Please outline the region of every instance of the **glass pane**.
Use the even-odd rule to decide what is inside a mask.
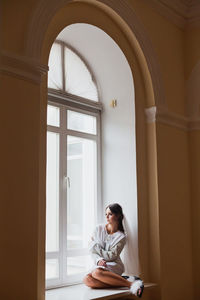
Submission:
[[[46,259],[46,279],[51,279],[60,277],[59,276],[59,268],[58,259]]]
[[[62,72],[61,53],[61,45],[54,43],[52,46],[50,53],[48,65],[49,65],[48,80],[48,87],[60,90],[63,90],[62,77]]]
[[[50,132],[47,132],[47,178],[46,195],[47,199],[46,204],[46,252],[53,251],[59,251],[59,134]]]
[[[47,108],[47,125],[56,126],[60,126],[60,111],[59,107],[54,106],[50,105],[48,105]]]
[[[78,131],[92,134],[96,134],[96,117],[89,115],[73,111],[68,110],[67,113],[67,128],[69,129]]]
[[[88,244],[95,222],[95,209],[97,193],[96,184],[97,186],[96,164],[97,166],[96,157],[96,142],[86,139],[68,136],[67,141],[67,174],[68,178],[67,195],[67,249],[74,249],[87,248]]]
[[[78,256],[74,257],[67,257],[67,275],[72,275],[82,273],[86,273],[84,272],[88,271],[89,267],[91,263],[90,258],[90,256]]]
[[[85,64],[80,58],[79,56],[69,49],[65,47],[65,80],[66,92],[79,96],[95,101],[98,101],[98,97],[97,90],[96,86],[88,69]]]

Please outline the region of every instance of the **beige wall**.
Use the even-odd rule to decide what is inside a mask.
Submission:
[[[1,47],[4,52],[1,76],[1,145],[1,194],[0,227],[1,245],[0,249],[2,262],[0,276],[1,283],[0,298],[7,300],[42,300],[44,296],[44,271],[45,161],[46,82],[39,63],[45,63],[51,43],[61,29],[70,22],[87,21],[104,29],[114,38],[124,52],[130,64],[135,81],[136,103],[136,134],[139,213],[139,242],[142,272],[145,280],[160,282],[161,297],[157,294],[158,299],[169,300],[199,299],[200,289],[197,285],[200,265],[199,251],[200,243],[200,216],[198,179],[200,175],[200,165],[199,154],[200,146],[198,130],[189,132],[161,122],[145,126],[144,112],[145,106],[160,105],[159,100],[152,93],[148,70],[137,43],[121,20],[107,10],[76,3],[72,4],[72,11],[68,7],[55,13],[46,30],[43,42],[43,60],[36,61],[37,68],[33,68],[36,58],[28,57],[26,51],[27,33],[38,1],[3,1]],[[183,31],[153,10],[141,0],[128,1],[139,21],[155,53],[154,59],[159,66],[163,90],[165,107],[171,112],[186,117],[189,104],[199,106],[186,98],[186,84],[200,58],[200,29],[192,28]],[[193,297],[193,277],[196,287],[195,292],[196,298]],[[41,80],[36,80],[41,75]]]
[[[173,24],[168,20],[157,13],[152,9],[150,5],[144,4],[144,2],[139,0],[133,1],[134,0],[129,0],[130,5],[132,6],[138,17],[142,23],[155,51],[157,60],[161,70],[161,74],[163,82],[166,103],[170,110],[184,115],[184,47],[183,49],[184,41],[184,32]]]
[[[200,161],[199,157],[200,149],[200,130],[194,130],[189,133],[189,151],[191,168],[190,169],[191,194],[192,218],[192,235],[193,257],[193,266],[195,289],[195,297],[196,299],[200,298],[200,255],[199,257],[200,249],[200,191],[199,187],[200,169]],[[186,82],[186,86],[188,90],[187,104],[191,117],[197,118],[200,114],[200,102],[199,91],[200,69],[200,27],[193,27],[187,29],[185,37],[185,46]]]
[[[183,299],[192,298],[192,263],[191,240],[191,219],[190,215],[191,211],[190,199],[189,172],[188,149],[187,133],[178,129],[158,123],[157,128],[158,175],[158,185],[160,232],[161,278],[163,285],[162,293],[163,299],[167,299],[171,298],[171,293],[174,293],[173,299]]]
[[[199,202],[200,196],[200,188],[199,184],[200,172],[200,159],[199,155],[200,151],[200,135],[199,131],[195,131],[190,133],[189,138],[190,149],[191,165],[191,171],[190,175],[191,185],[191,194],[192,216],[192,229],[193,263],[194,280],[195,288],[195,297],[198,299],[200,296],[200,271],[199,273],[200,267],[200,259],[199,255],[200,251],[200,200]]]
[[[37,263],[38,231],[37,224],[38,220],[39,168],[39,155],[40,99],[40,92],[38,85],[4,74],[1,77],[1,136],[2,140],[1,147],[1,207],[0,211],[1,229],[1,244],[0,248],[1,256],[1,284],[0,295],[1,299],[25,299],[30,298],[26,295],[32,295],[30,299],[37,299],[37,280],[36,282],[38,267]]]

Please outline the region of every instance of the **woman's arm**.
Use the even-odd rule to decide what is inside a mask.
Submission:
[[[89,243],[89,250],[92,258],[95,264],[98,265],[98,262],[101,260],[103,260],[103,256],[102,258],[95,250],[95,245],[99,245],[100,248],[103,248],[103,242],[98,239],[99,234],[99,230],[101,230],[101,226],[99,224],[95,229],[91,238],[91,241]]]
[[[91,256],[96,266],[97,264],[98,266],[98,262],[102,260],[104,260],[104,258],[100,256],[96,253],[95,252],[91,252]]]
[[[105,250],[97,243],[94,244],[91,250],[92,253],[98,255],[100,259],[103,259],[107,261],[114,261],[118,258],[120,254],[123,249],[126,242],[126,238],[124,237],[114,246],[109,250]]]

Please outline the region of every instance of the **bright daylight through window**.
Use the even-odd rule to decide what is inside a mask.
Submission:
[[[46,204],[46,287],[52,287],[79,282],[87,269],[89,257],[87,248],[91,230],[94,226],[96,221],[98,181],[99,175],[99,128],[100,110],[97,105],[98,99],[96,86],[86,65],[78,55],[61,42],[55,42],[52,47],[49,59],[49,73],[48,84],[49,90],[47,116],[47,176],[46,195],[47,199]]]

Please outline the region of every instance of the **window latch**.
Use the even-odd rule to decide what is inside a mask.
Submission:
[[[66,181],[67,179],[67,185],[69,189],[71,185],[70,178],[71,177],[65,176]]]

